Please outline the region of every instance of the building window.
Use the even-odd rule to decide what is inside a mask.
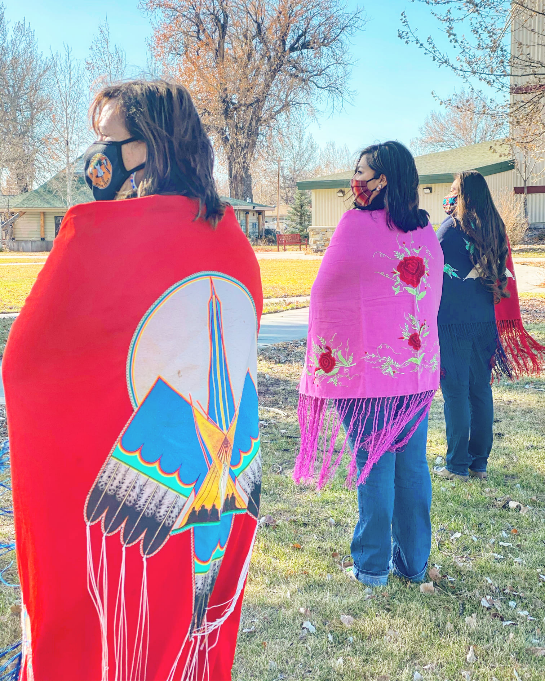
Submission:
[[[54,216],[55,228],[54,236],[56,238],[59,232],[61,225],[64,216]]]

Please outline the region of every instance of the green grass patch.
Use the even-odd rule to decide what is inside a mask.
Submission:
[[[39,272],[42,268],[44,264],[30,265],[23,265],[19,266],[15,264],[0,267],[0,312],[14,312],[20,310],[34,283]]]
[[[309,295],[320,266],[322,260],[311,260],[307,261],[296,259],[292,260],[272,259],[259,261],[261,272],[264,299],[271,298]]]
[[[517,384],[503,383],[494,387],[496,411],[495,440],[488,482],[453,483],[434,478],[432,518],[434,532],[431,565],[438,564],[441,577],[434,594],[421,594],[419,587],[392,577],[387,587],[369,590],[345,577],[340,564],[349,557],[351,536],[357,519],[356,493],[343,487],[345,471],[340,471],[331,486],[318,494],[309,488],[296,486],[290,478],[299,434],[296,414],[297,386],[305,346],[297,343],[262,350],[259,371],[264,466],[262,515],[270,515],[275,523],[259,529],[244,605],[233,678],[237,681],[291,679],[362,681],[412,681],[417,670],[426,681],[453,681],[469,670],[473,681],[516,681],[515,670],[523,681],[543,680],[543,660],[534,651],[545,646],[545,583],[539,576],[545,573],[545,419],[545,381],[535,379]],[[432,406],[428,445],[429,467],[445,452],[444,422],[440,392]],[[524,512],[503,507],[507,496],[531,509]],[[528,326],[535,335],[545,341],[545,324]],[[349,629],[341,621],[341,615],[351,615],[355,621]],[[301,624],[309,620],[317,632],[307,634]],[[474,647],[476,662],[466,661],[470,646]],[[483,608],[481,599],[491,597],[492,608]],[[465,622],[475,613],[475,625]]]
[[[264,298],[280,298],[294,296],[309,295],[320,265],[320,260],[273,260],[259,260],[262,278]],[[20,310],[43,264],[29,265],[10,264],[0,267],[0,312],[11,312]],[[291,309],[290,307],[283,308],[279,305],[279,309]]]
[[[0,359],[4,352],[9,332],[13,323],[14,318],[0,318]]]

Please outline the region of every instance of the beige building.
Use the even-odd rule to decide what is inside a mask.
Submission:
[[[484,176],[494,196],[498,197],[503,193],[510,195],[523,193],[521,178],[515,168],[515,163],[509,152],[509,148],[503,141],[491,141],[440,152],[423,155],[415,158],[420,184],[419,188],[420,206],[429,212],[431,222],[435,225],[439,225],[445,217],[442,204],[444,196],[449,192],[455,174],[463,170],[477,170]],[[352,207],[353,203],[350,182],[353,172],[349,171],[297,183],[300,190],[310,190],[312,194],[312,226],[310,230],[310,245],[313,250],[322,250],[327,246],[335,228],[344,212]],[[532,185],[528,187],[528,207],[530,224],[545,223],[545,187]]]

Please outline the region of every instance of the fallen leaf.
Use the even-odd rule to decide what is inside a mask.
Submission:
[[[390,681],[390,676],[388,675],[379,675],[381,676],[377,677],[376,681]]]
[[[477,658],[474,651],[474,647],[472,646],[471,645],[468,653],[466,657],[467,662],[471,664],[475,663],[477,660]]]
[[[465,618],[465,623],[472,629],[476,629],[477,623],[477,617],[476,613],[473,613],[472,615]]]
[[[518,502],[514,501],[509,501],[508,504],[509,509],[514,510],[521,506],[522,505]]]
[[[420,592],[426,594],[433,594],[435,591],[435,589],[432,581],[428,583],[424,583],[420,585]]]
[[[520,513],[523,515],[527,514],[530,510],[530,507],[522,505],[521,504]]]
[[[492,607],[490,601],[489,603],[488,599],[483,597],[481,600],[481,606],[488,609]]]
[[[337,552],[332,552],[331,557],[333,558],[337,558],[341,555]]]
[[[294,548],[300,550],[302,549],[302,545],[298,543],[293,543],[292,546]]]
[[[545,655],[545,647],[532,647],[528,649],[528,653],[529,652],[534,655],[540,657],[544,657]]]
[[[511,531],[512,534],[517,534],[519,533],[517,529],[515,528],[514,527]]]
[[[12,605],[10,609],[11,614],[17,616],[19,616],[21,613],[21,605]]]
[[[464,680],[465,681],[470,681],[471,679],[471,672],[467,671],[462,671],[461,674]]]
[[[454,626],[450,621],[446,623],[445,628],[448,632],[454,631]]]
[[[264,515],[259,521],[259,525],[261,526],[265,525],[269,526],[273,526],[276,525],[276,521],[274,517],[271,515]]]
[[[310,617],[311,612],[310,611],[308,608],[304,608],[302,606],[298,611],[306,617]]]
[[[355,620],[352,616],[348,615],[340,615],[340,620],[345,626],[350,627],[352,626]]]
[[[439,582],[441,578],[441,575],[439,571],[434,567],[428,571],[428,575],[432,582]]]
[[[329,518],[328,523],[331,525],[329,526],[334,526],[336,524],[334,519],[333,518]]]
[[[391,642],[397,640],[399,637],[399,633],[393,629],[389,629],[387,632],[385,637],[384,637],[386,641]]]
[[[334,662],[334,667],[338,670],[342,670],[343,666],[343,658],[341,657]]]
[[[309,621],[306,621],[302,623],[302,628],[308,630],[308,632],[312,634],[316,633],[316,629],[314,625]]]

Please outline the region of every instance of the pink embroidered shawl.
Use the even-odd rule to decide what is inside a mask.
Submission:
[[[442,251],[432,226],[406,233],[387,227],[385,210],[369,211],[350,210],[343,215],[327,249],[311,293],[308,341],[305,365],[300,383],[299,419],[302,433],[301,446],[294,472],[295,482],[315,480],[318,454],[323,459],[317,481],[319,489],[331,478],[342,458],[349,436],[354,448],[348,470],[348,485],[355,479],[357,469],[355,456],[363,437],[367,418],[373,418],[371,433],[362,442],[370,456],[358,479],[358,484],[365,480],[371,468],[386,451],[395,451],[403,447],[427,412],[439,383],[440,360],[437,327],[437,315],[441,296],[444,261]],[[339,453],[335,447],[342,421],[356,397],[358,401]],[[410,432],[400,439],[405,427],[419,414]],[[381,408],[385,414],[383,428],[377,421]]]

